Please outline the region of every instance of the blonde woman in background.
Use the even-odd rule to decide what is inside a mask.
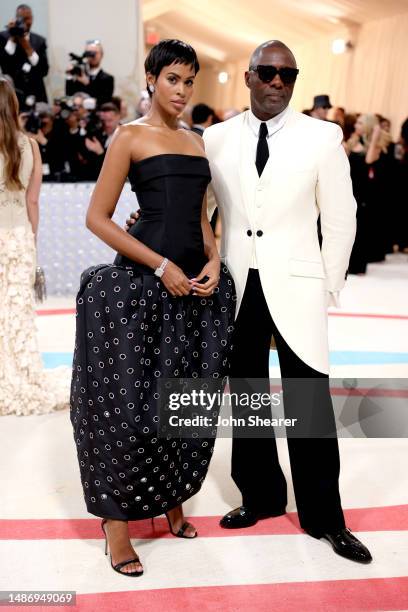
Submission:
[[[0,76],[0,415],[22,415],[46,413],[69,406],[69,383],[71,371],[67,366],[44,372],[36,334],[34,286],[36,265],[36,245],[39,220],[39,207],[38,202],[42,179],[42,165],[38,144],[21,130],[18,118],[18,101],[13,87],[6,78]]]
[[[391,137],[389,133],[381,129],[378,118],[373,114],[363,114],[358,116],[354,127],[355,131],[347,141],[345,147],[349,157],[354,196],[357,202],[357,231],[349,266],[349,274],[366,274],[367,263],[384,261],[387,250],[388,227],[391,222],[390,212],[387,208],[390,202],[391,161],[388,149],[391,142]]]
[[[373,163],[379,159],[382,153],[387,154],[389,146],[391,142],[391,137],[390,133],[382,129],[377,116],[373,114],[362,114],[358,116],[355,125],[355,130],[351,137],[348,139],[346,147],[348,153],[353,152],[365,153],[365,160],[367,164]]]

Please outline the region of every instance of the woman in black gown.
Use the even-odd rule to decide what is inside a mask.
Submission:
[[[127,521],[150,518],[165,513],[172,533],[181,537],[197,536],[194,526],[185,521],[181,504],[199,491],[207,472],[215,439],[173,437],[169,439],[159,435],[158,381],[162,378],[204,378],[224,382],[228,371],[236,300],[234,284],[227,268],[220,262],[213,233],[207,218],[205,192],[211,177],[201,138],[192,132],[178,128],[178,117],[191,97],[194,79],[199,67],[195,52],[190,46],[176,40],[164,40],[151,49],[145,63],[148,86],[152,96],[152,108],[144,118],[118,128],[110,145],[87,212],[87,227],[118,252],[113,263],[94,265],[82,272],[77,301],[76,335],[71,392],[71,416],[85,501],[89,512],[103,518],[102,528],[109,539],[112,568],[126,575],[142,575],[142,566],[129,540]],[[127,232],[110,220],[127,175],[140,203],[140,220]]]
[[[375,262],[384,261],[387,250],[387,216],[385,212],[385,204],[391,198],[387,197],[388,176],[386,170],[388,166],[387,161],[389,157],[387,151],[390,141],[389,135],[380,128],[378,118],[370,113],[359,116],[355,124],[355,131],[347,142],[346,149],[349,155],[350,168],[354,194],[357,204],[357,229],[348,269],[349,274],[365,274],[368,262]]]

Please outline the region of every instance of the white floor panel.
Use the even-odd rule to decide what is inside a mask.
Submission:
[[[368,565],[360,565],[334,554],[329,544],[306,535],[293,535],[253,536],[222,538],[197,538],[190,542],[176,539],[131,540],[145,570],[144,576],[130,582],[128,577],[123,577],[114,572],[104,554],[104,540],[84,540],[4,541],[0,543],[1,558],[7,558],[7,566],[0,576],[0,590],[73,590],[79,593],[110,592],[132,589],[148,589],[239,584],[262,584],[286,582],[334,580],[339,579],[347,580],[382,577],[396,577],[408,575],[408,532],[389,532],[360,532],[359,537],[370,548],[374,561]]]
[[[48,415],[21,417],[3,417],[0,433],[0,479],[8,494],[2,498],[1,518],[89,518],[94,517],[87,512],[83,498],[75,447],[68,410]],[[340,487],[344,508],[408,504],[408,441],[404,439],[340,439],[341,468]],[[185,503],[185,513],[191,515],[220,515],[241,503],[241,497],[230,476],[231,439],[221,438],[216,441],[214,454],[207,478],[200,492]],[[281,464],[288,481],[288,511],[295,511],[295,506],[286,440],[280,437],[277,441]]]

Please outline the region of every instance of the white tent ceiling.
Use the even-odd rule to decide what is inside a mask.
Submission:
[[[273,38],[284,40],[290,46],[298,46],[322,36],[336,34],[341,28],[359,26],[369,21],[393,16],[408,11],[408,0],[176,0],[142,0],[142,13],[145,26],[156,30],[161,37],[171,37],[183,39],[195,47],[203,63],[230,62],[246,56],[261,42]]]

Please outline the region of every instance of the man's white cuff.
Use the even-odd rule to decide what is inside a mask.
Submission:
[[[9,39],[6,44],[4,48],[6,52],[10,55],[14,55],[16,48],[17,45],[16,44],[13,40]]]
[[[36,66],[38,64],[39,60],[39,56],[36,51],[32,51],[34,52],[29,56],[28,55],[28,59],[32,66]]]
[[[328,307],[332,306],[337,308],[341,307],[339,294],[340,294],[339,290],[334,292],[328,292]]]

